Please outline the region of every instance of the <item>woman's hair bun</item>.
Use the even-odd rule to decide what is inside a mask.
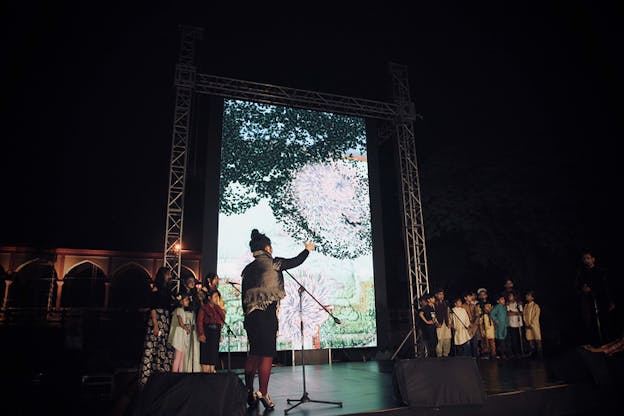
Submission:
[[[257,229],[253,229],[251,233],[251,239],[249,243],[251,251],[253,252],[261,250],[264,250],[266,246],[271,246],[271,240],[264,234],[260,233]]]

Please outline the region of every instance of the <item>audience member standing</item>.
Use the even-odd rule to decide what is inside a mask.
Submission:
[[[437,344],[436,352],[438,357],[447,357],[450,352],[452,334],[451,333],[451,321],[449,318],[449,307],[448,303],[445,299],[445,294],[443,289],[438,289],[435,293],[435,302],[434,307],[436,324]]]
[[[615,336],[615,304],[609,286],[606,270],[597,264],[596,259],[591,252],[587,251],[582,253],[582,266],[577,273],[576,282],[576,286],[580,302],[580,310],[582,321],[582,333],[581,335],[583,343],[598,344],[611,341]]]

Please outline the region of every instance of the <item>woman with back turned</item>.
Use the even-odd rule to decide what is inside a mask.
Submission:
[[[278,327],[277,307],[280,300],[285,297],[284,282],[282,271],[301,265],[315,248],[313,243],[305,243],[305,248],[299,255],[292,259],[274,258],[270,239],[265,235],[254,229],[251,234],[251,239],[249,243],[254,259],[242,272],[242,305],[245,316],[244,323],[250,345],[249,355],[245,367],[245,380],[248,392],[248,403],[250,407],[255,407],[258,400],[262,402],[265,408],[272,409],[275,405],[271,400],[268,394],[268,386],[273,358],[276,351],[276,338]],[[256,372],[259,372],[259,391],[254,392],[253,384]]]

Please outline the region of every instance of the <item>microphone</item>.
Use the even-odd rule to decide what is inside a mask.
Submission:
[[[226,278],[225,283],[227,284],[234,285],[232,286],[236,285],[240,286],[240,283],[239,283],[232,281],[228,278]]]
[[[336,317],[333,318],[335,323],[337,324],[341,324],[342,323],[340,319]]]

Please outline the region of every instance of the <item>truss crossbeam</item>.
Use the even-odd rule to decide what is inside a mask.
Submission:
[[[275,105],[289,106],[307,109],[380,119],[394,119],[398,112],[395,104],[371,100],[317,92],[259,83],[198,73],[195,88],[198,93],[218,96],[231,99],[247,100]]]

